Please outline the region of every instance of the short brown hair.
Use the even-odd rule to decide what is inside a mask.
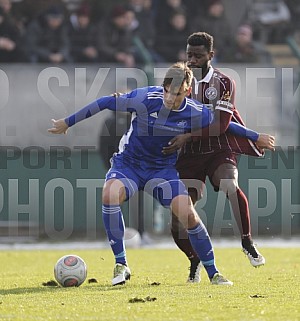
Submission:
[[[189,68],[185,62],[177,62],[170,67],[166,73],[166,74],[163,81],[163,88],[172,84],[172,87],[181,87],[185,82],[188,87],[190,87],[191,86],[193,77],[193,73],[191,69]]]

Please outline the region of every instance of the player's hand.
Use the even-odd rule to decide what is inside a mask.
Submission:
[[[52,133],[53,134],[66,134],[68,129],[68,125],[66,123],[64,119],[62,119],[56,120],[52,119],[53,127],[49,129],[48,128],[48,132]]]
[[[259,148],[264,149],[268,149],[272,151],[275,151],[275,137],[264,133],[260,133],[259,136],[259,137],[256,143]]]
[[[167,147],[163,147],[162,153],[165,155],[171,154],[175,152],[179,149],[191,138],[191,134],[189,133],[185,134],[182,134],[177,136],[170,140]]]

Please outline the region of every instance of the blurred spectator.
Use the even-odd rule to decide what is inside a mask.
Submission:
[[[104,19],[99,23],[98,28],[97,48],[99,53],[99,57],[101,62],[110,62],[119,63],[127,67],[135,67],[135,60],[133,46],[132,41],[133,33],[130,28],[132,21],[132,16],[133,12],[129,8],[124,6],[118,5],[113,8],[108,17]]]
[[[3,12],[7,15],[9,15],[11,11],[12,6],[11,1],[12,0],[0,0],[0,6],[3,10]]]
[[[5,14],[7,19],[18,28],[21,33],[23,33],[24,29],[24,25],[23,23],[22,16],[13,12],[13,8],[12,1],[10,0],[0,0],[0,6],[3,10],[4,14]]]
[[[37,0],[22,0],[18,2],[13,2],[13,6],[12,9],[13,15],[17,17],[18,21],[21,21],[23,26],[27,27],[33,20],[37,18],[41,15],[51,6],[58,5],[62,8],[63,8],[65,13],[67,12],[67,11],[62,0],[49,0],[45,1]]]
[[[250,25],[241,25],[238,29],[233,43],[229,43],[224,49],[223,55],[220,57],[220,61],[230,63],[267,63],[267,62],[271,63],[271,57],[265,49],[260,43],[253,41],[252,35],[253,35],[252,29]]]
[[[110,1],[88,0],[89,4],[91,8],[91,18],[92,22],[96,23],[108,16],[112,9],[112,8],[118,5],[127,5],[128,0],[116,0]]]
[[[166,31],[162,31],[157,34],[156,49],[159,54],[163,57],[165,61],[169,62],[186,60],[186,56],[185,47],[187,37],[190,33],[187,24],[187,17],[184,10],[179,10],[172,13],[174,14],[169,18],[169,25]]]
[[[159,34],[161,33],[166,34],[168,31],[170,20],[174,13],[180,11],[185,11],[186,13],[186,8],[183,2],[183,0],[160,0],[156,5],[156,11],[155,22],[157,33]]]
[[[136,35],[138,35],[143,42],[147,47],[152,47],[154,42],[155,36],[155,27],[153,18],[152,5],[152,0],[128,0],[128,7],[134,14],[134,18],[131,25],[130,29],[134,30]]]
[[[190,21],[194,21],[194,19],[201,19],[206,13],[208,8],[211,1],[212,0],[200,0],[202,1],[196,0],[183,0],[183,3],[187,11],[187,16],[189,17]]]
[[[96,48],[96,30],[95,26],[91,23],[90,16],[90,9],[89,5],[85,3],[77,10],[76,14],[71,15],[70,24],[70,48],[72,60],[76,62],[94,62],[98,61],[98,52]]]
[[[32,62],[46,62],[55,63],[70,62],[69,48],[69,42],[68,29],[64,22],[65,18],[63,9],[59,6],[51,6],[46,11],[46,12],[32,22],[28,27],[26,35],[26,40],[28,51],[29,60]]]
[[[129,7],[134,13],[130,29],[134,32],[134,35],[140,39],[151,57],[151,60],[155,62],[160,62],[161,58],[158,55],[154,49],[155,40],[156,36],[156,31],[154,21],[154,17],[152,9],[152,0],[128,0]],[[137,49],[136,54],[138,60],[142,60],[142,57],[139,58],[139,53]]]
[[[10,17],[11,16],[11,12],[12,6],[11,0],[0,0],[0,8],[2,9],[1,12],[1,13],[6,15],[6,17]]]
[[[0,62],[21,62],[25,61],[25,57],[21,45],[21,36],[18,28],[14,25],[12,20],[8,19],[2,7],[0,7]]]
[[[249,17],[251,24],[255,27],[254,32],[254,38],[258,40],[263,43],[281,43],[285,41],[285,36],[288,29],[291,18],[291,15],[289,9],[284,0],[253,0],[249,7]]]
[[[214,58],[217,62],[219,60],[219,56],[221,56],[223,48],[228,46],[228,44],[231,40],[232,36],[232,32],[231,27],[226,17],[224,12],[225,10],[224,5],[222,0],[211,0],[208,4],[207,10],[205,14],[200,17],[202,18],[197,17],[192,21],[191,26],[192,32],[202,31],[206,32],[210,34],[214,37],[214,46],[215,54]]]

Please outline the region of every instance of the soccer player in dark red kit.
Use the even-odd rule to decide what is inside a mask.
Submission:
[[[198,32],[190,35],[187,40],[187,63],[194,73],[193,89],[191,94],[192,98],[197,100],[214,110],[215,120],[214,125],[201,130],[201,137],[193,135],[186,140],[187,136],[178,136],[171,141],[169,147],[165,148],[165,154],[181,147],[181,149],[176,166],[181,179],[197,179],[204,183],[196,189],[189,189],[189,193],[194,203],[201,198],[202,190],[207,176],[216,191],[223,190],[228,198],[241,233],[242,250],[247,256],[252,266],[257,267],[265,264],[265,259],[256,248],[252,241],[248,200],[238,184],[238,174],[236,154],[243,154],[260,157],[264,155],[263,147],[241,137],[235,137],[226,131],[231,121],[245,124],[235,106],[235,84],[232,79],[218,70],[213,68],[211,61],[214,55],[213,46],[213,37],[205,32]],[[186,232],[176,217],[172,214],[172,235],[177,246],[184,252],[191,262],[190,274],[187,282],[200,282],[200,261],[189,242]]]

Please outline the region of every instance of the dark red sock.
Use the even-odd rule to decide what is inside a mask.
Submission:
[[[251,228],[250,221],[249,208],[248,201],[246,196],[241,189],[237,189],[236,193],[232,194],[228,196],[236,221],[240,230],[242,239],[247,238],[247,239],[251,239]]]

